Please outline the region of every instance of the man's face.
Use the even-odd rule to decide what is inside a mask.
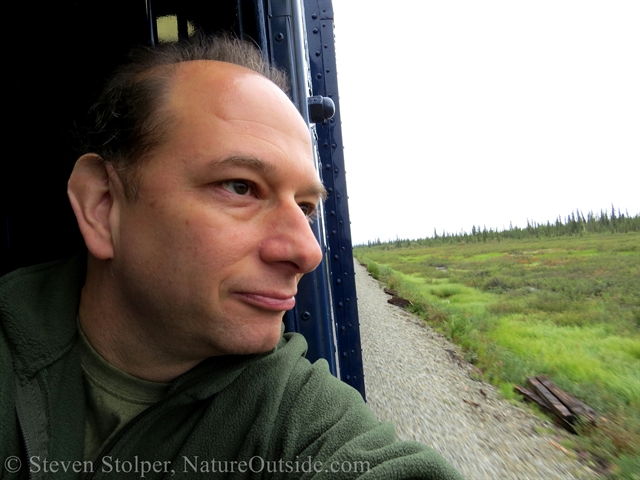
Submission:
[[[111,214],[118,227],[113,237],[115,249],[112,268],[126,311],[144,324],[152,342],[169,343],[177,354],[203,358],[214,355],[258,353],[273,349],[279,338],[283,312],[293,307],[298,282],[303,274],[312,271],[321,261],[322,253],[311,231],[308,216],[315,209],[323,190],[314,167],[309,131],[295,108],[278,88],[261,76],[235,65],[205,61],[183,63],[179,67],[167,102],[173,121],[163,142],[141,166],[140,197],[135,203],[120,198]]]

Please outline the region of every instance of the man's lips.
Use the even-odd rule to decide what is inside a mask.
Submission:
[[[277,293],[266,293],[262,292],[260,293],[238,292],[233,294],[234,296],[239,297],[240,300],[251,305],[262,309],[274,311],[284,311],[292,309],[295,305],[295,297]]]

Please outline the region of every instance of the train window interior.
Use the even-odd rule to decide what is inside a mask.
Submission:
[[[86,122],[86,115],[106,79],[117,66],[125,61],[127,52],[134,46],[184,38],[198,30],[208,34],[223,31],[232,31],[243,37],[255,37],[254,1],[234,0],[210,2],[195,1],[143,0],[68,0],[53,2],[14,2],[5,9],[5,38],[12,39],[8,50],[8,88],[5,97],[6,112],[5,137],[14,147],[3,163],[0,187],[0,219],[3,223],[0,238],[0,275],[21,267],[70,256],[84,247],[66,195],[66,183],[77,156],[77,132]]]

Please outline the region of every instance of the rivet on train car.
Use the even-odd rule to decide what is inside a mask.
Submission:
[[[284,39],[284,35],[281,33],[277,33],[275,36],[276,43],[277,42],[282,42]]]
[[[336,212],[335,211],[331,211],[330,214],[331,216],[335,216],[336,214]]]
[[[319,29],[317,28],[315,28],[312,30],[314,34],[317,34],[319,31]]]
[[[301,314],[301,319],[305,321],[307,321],[311,318],[311,314],[307,311],[306,311]]]
[[[316,18],[317,20],[318,15],[315,13],[311,15],[311,18],[315,20]]]
[[[342,302],[338,302],[338,308],[342,308],[343,307],[343,303]]]
[[[336,283],[339,284],[341,284],[342,280],[338,278],[337,280],[336,278]]]

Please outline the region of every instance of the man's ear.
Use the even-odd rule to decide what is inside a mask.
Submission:
[[[109,167],[97,154],[90,153],[80,157],[77,161],[68,182],[68,195],[80,229],[89,252],[96,258],[102,260],[113,258],[114,252],[114,239],[112,210],[114,206],[114,194],[110,180]]]

